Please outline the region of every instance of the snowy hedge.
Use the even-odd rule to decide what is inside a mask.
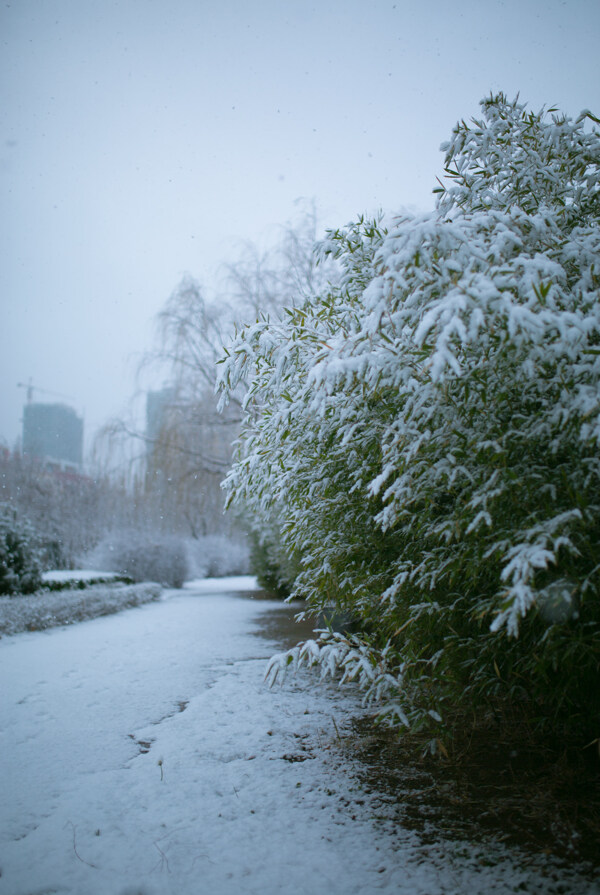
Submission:
[[[58,592],[40,592],[14,598],[0,597],[0,635],[12,635],[25,631],[35,631],[63,625],[67,625],[132,608],[159,599],[162,592],[161,586],[155,583],[133,584],[95,584],[83,589],[62,590]]]
[[[574,121],[552,110],[534,113],[500,95],[482,101],[482,120],[458,124],[445,148],[448,186],[440,188],[435,212],[417,217],[401,216],[388,225],[362,220],[330,235],[320,250],[337,256],[345,272],[340,286],[288,312],[284,321],[262,321],[241,332],[222,363],[223,393],[246,382],[246,417],[236,462],[228,478],[229,495],[268,530],[278,526],[288,556],[302,558],[295,587],[316,609],[331,604],[353,611],[362,621],[362,634],[350,639],[334,635],[284,656],[271,667],[273,675],[289,661],[319,661],[324,671],[337,669],[360,680],[393,723],[415,725],[444,716],[450,707],[504,698],[528,706],[540,723],[565,722],[598,736],[600,721],[600,611],[598,547],[600,536],[600,136],[589,112]]]

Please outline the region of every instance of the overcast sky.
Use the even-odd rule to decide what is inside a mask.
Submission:
[[[135,356],[152,346],[152,320],[186,271],[210,284],[218,265],[235,257],[241,239],[268,244],[279,225],[293,219],[297,198],[315,199],[325,226],[340,226],[365,211],[433,208],[432,190],[443,166],[438,144],[449,137],[456,120],[479,114],[478,101],[493,90],[517,94],[533,108],[554,104],[572,116],[587,108],[600,115],[600,0],[321,0],[317,3],[294,0],[12,0],[0,9],[0,190],[2,195],[0,289],[0,442],[12,446],[20,432],[25,391],[16,384],[33,380],[35,400],[67,400],[84,416],[87,445],[97,427],[122,410],[134,389]]]

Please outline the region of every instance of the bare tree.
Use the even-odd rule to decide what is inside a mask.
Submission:
[[[229,468],[242,417],[241,398],[234,393],[229,396],[229,405],[219,414],[215,394],[219,360],[239,327],[252,322],[262,315],[279,316],[283,308],[300,304],[334,276],[333,261],[319,262],[315,249],[317,233],[317,215],[314,202],[302,209],[297,221],[281,228],[279,242],[266,252],[251,243],[244,244],[235,260],[224,266],[219,288],[214,296],[207,298],[199,282],[189,275],[185,275],[170,296],[157,318],[157,345],[142,361],[141,371],[161,369],[168,383],[158,425],[144,431],[123,421],[113,421],[104,431],[105,444],[113,444],[114,452],[123,452],[123,439],[136,437],[141,449],[130,453],[130,471],[142,459],[145,468],[141,501],[145,518],[163,530],[183,532],[193,537],[227,530],[232,523],[223,519],[223,500],[220,484]],[[136,475],[130,472],[131,481],[137,481]]]
[[[1,502],[27,517],[34,527],[42,547],[45,566],[53,568],[70,567],[97,543],[107,526],[111,525],[111,515],[115,512],[121,496],[117,485],[106,478],[89,476],[70,469],[61,469],[55,464],[47,464],[35,458],[2,452],[0,456],[0,480],[2,487]]]

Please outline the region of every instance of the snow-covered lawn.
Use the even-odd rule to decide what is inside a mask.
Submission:
[[[250,579],[193,583],[180,592],[168,591],[160,601],[76,625],[3,637],[0,641],[0,756],[0,895],[236,895],[240,893],[306,895],[496,893],[590,893],[590,883],[560,874],[558,882],[500,846],[484,850],[440,838],[436,844],[424,846],[416,834],[374,817],[385,813],[376,797],[360,791],[355,763],[337,741],[352,716],[360,713],[359,697],[351,688],[315,687],[309,673],[288,678],[282,688],[267,689],[263,682],[266,660],[281,645],[255,635],[264,616],[283,612],[280,603],[235,594],[253,587]]]

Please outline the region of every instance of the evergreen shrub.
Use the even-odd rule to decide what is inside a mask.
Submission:
[[[307,597],[315,613],[331,604],[361,620],[361,630],[354,635],[328,634],[272,660],[272,679],[297,662],[319,663],[323,672],[357,679],[390,723],[416,728],[437,723],[460,708],[477,711],[504,702],[527,713],[537,728],[569,729],[589,739],[600,735],[600,136],[594,116],[585,111],[574,121],[552,109],[535,113],[500,94],[482,101],[482,118],[458,124],[444,149],[447,186],[440,185],[434,213],[358,222],[329,234],[319,251],[336,256],[343,269],[342,283],[288,311],[284,320],[262,320],[242,331],[222,359],[221,384],[224,394],[246,384],[246,414],[236,462],[226,481],[231,499],[267,531],[275,525],[289,557],[301,557],[294,593]]]
[[[29,521],[11,508],[2,506],[0,510],[0,594],[11,595],[31,593],[41,586],[42,578],[42,569],[41,552],[35,531]]]

